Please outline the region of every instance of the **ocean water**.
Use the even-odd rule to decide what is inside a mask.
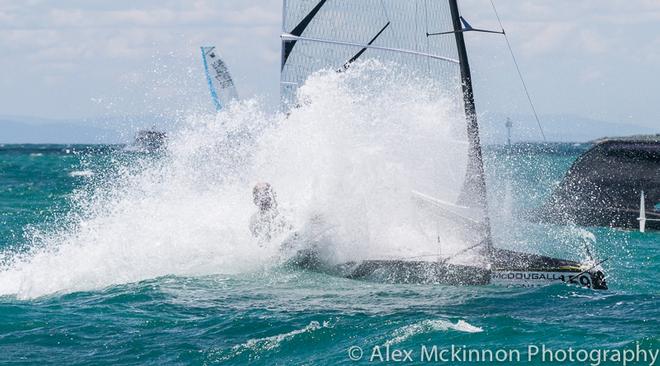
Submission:
[[[450,114],[445,101],[415,88],[409,99],[393,98],[386,90],[369,96],[369,107],[353,94],[351,103],[346,103],[353,75],[324,75],[303,90],[313,102],[288,116],[266,114],[255,102],[247,101],[215,116],[191,116],[171,138],[165,151],[154,154],[136,152],[119,146],[0,145],[0,364],[114,365],[121,364],[242,365],[246,364],[285,365],[387,364],[386,349],[410,351],[413,364],[515,364],[516,358],[498,362],[462,357],[444,362],[427,362],[421,359],[421,348],[520,351],[522,364],[624,364],[611,359],[565,360],[529,356],[530,346],[554,350],[657,350],[660,345],[660,234],[531,223],[526,220],[559,181],[572,162],[588,146],[567,144],[518,144],[510,148],[489,146],[485,150],[495,242],[499,246],[581,260],[587,245],[603,263],[610,289],[598,291],[563,285],[530,288],[472,287],[385,284],[350,280],[288,267],[278,261],[276,248],[260,248],[249,235],[247,224],[251,211],[251,186],[256,180],[267,179],[277,188],[281,205],[297,224],[297,212],[325,210],[349,227],[338,236],[338,258],[378,253],[381,247],[395,251],[413,250],[399,242],[415,236],[407,225],[391,229],[380,224],[405,217],[405,206],[395,198],[411,177],[420,182],[439,179],[424,169],[400,172],[389,152],[396,148],[407,166],[427,164],[405,146],[429,152],[438,146],[427,141],[431,132],[451,137],[451,130],[426,130]],[[354,213],[368,212],[371,235],[366,249],[344,238],[360,237],[363,220]],[[449,163],[459,161],[445,148]],[[362,211],[355,203],[376,208]],[[444,163],[440,155],[430,163]],[[406,119],[406,128],[395,122]],[[410,142],[400,136],[414,136]]]

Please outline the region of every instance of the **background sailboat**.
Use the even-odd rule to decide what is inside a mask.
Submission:
[[[200,47],[205,72],[211,97],[214,105],[218,111],[233,100],[238,99],[238,94],[233,80],[230,74],[226,64],[217,51],[215,46]]]

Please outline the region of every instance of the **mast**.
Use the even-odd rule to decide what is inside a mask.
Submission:
[[[286,27],[286,16],[287,0],[283,0],[282,3],[282,32],[283,34],[287,32]],[[285,62],[285,50],[287,42],[287,41],[283,40],[281,41],[280,58],[280,62],[281,70],[284,68]],[[280,80],[282,76],[282,75],[281,71],[280,73]]]
[[[487,205],[486,186],[481,145],[480,144],[479,129],[475,105],[471,76],[466,47],[463,34],[463,28],[457,2],[457,0],[448,0],[449,2],[453,27],[453,32],[455,36],[460,66],[464,106],[466,116],[467,128],[467,134],[469,145],[468,157],[469,155],[466,176],[466,187],[469,187],[465,194],[477,196],[474,203],[484,211],[484,223],[486,234],[486,246],[489,257],[492,255],[492,237]]]
[[[510,146],[511,144],[511,135],[513,124],[513,123],[509,117],[506,118],[505,126],[507,129],[507,145]]]

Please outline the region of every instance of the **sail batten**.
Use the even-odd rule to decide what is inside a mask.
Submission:
[[[359,43],[338,41],[329,39],[325,39],[308,37],[297,36],[290,34],[282,34],[281,37],[283,40],[306,41],[331,44],[363,48],[364,50],[371,49],[396,52],[401,53],[427,57],[452,63],[459,64],[459,61],[451,58],[433,54],[406,49],[386,47],[382,46],[376,46],[369,43],[363,44]],[[351,63],[356,60],[352,58],[350,61]],[[358,57],[363,53],[362,49]]]
[[[369,47],[363,47],[360,51],[349,60],[343,65],[343,69],[345,70],[363,54],[368,48]],[[388,28],[391,23],[391,22],[388,21],[382,29],[366,44],[370,47],[382,33]]]

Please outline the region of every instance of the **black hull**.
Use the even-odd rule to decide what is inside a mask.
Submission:
[[[603,272],[596,268],[590,268],[578,262],[494,248],[491,269],[475,266],[450,264],[441,262],[398,260],[367,260],[356,262],[349,262],[338,265],[325,265],[312,250],[300,251],[290,264],[296,267],[351,279],[387,283],[414,284],[439,284],[461,286],[492,285],[530,287],[558,283],[568,283],[584,287],[602,290],[608,288]]]

